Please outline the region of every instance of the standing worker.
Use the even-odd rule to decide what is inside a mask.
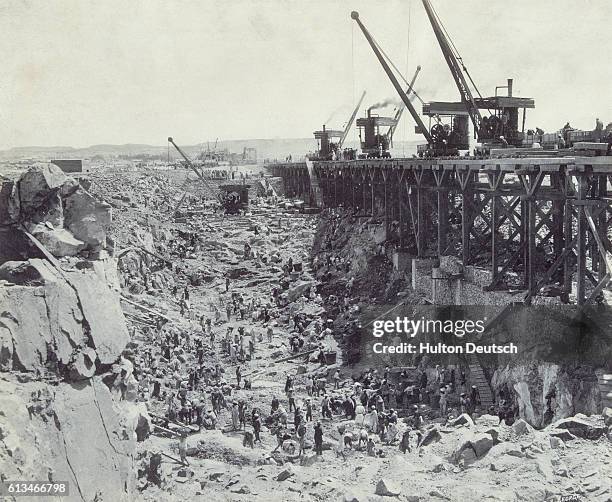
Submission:
[[[253,426],[255,438],[255,442],[259,441],[260,445],[261,443],[260,435],[261,427],[261,422],[259,416],[257,413],[253,415]]]
[[[322,455],[323,438],[323,434],[320,422],[317,422],[314,428],[314,435],[315,449],[316,455]]]

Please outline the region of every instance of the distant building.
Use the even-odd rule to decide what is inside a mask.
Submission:
[[[244,147],[243,154],[243,160],[249,163],[256,163],[257,161],[257,149],[253,148]]]
[[[61,168],[63,172],[68,173],[79,173],[83,172],[83,163],[81,159],[55,159],[50,162]]]

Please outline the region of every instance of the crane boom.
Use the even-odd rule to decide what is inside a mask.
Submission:
[[[396,112],[394,117],[395,123],[394,125],[390,126],[386,134],[386,135],[391,146],[394,133],[405,108],[403,102]],[[412,79],[406,92],[411,100],[415,96],[410,94],[413,92],[413,87],[421,68],[420,64],[416,69],[415,73]]]
[[[429,0],[421,0],[425,9],[444,57],[450,70],[460,94],[461,100],[465,105],[474,127],[476,133],[479,129],[482,117],[470,90],[461,65],[452,50],[449,42],[440,24]]]
[[[338,150],[340,150],[345,140],[354,121],[359,109],[366,94],[366,91],[363,91],[362,95],[351,116],[344,130],[341,138],[338,144]]]
[[[183,158],[189,167],[197,174],[200,179],[204,180],[204,178],[201,172],[194,166],[192,162],[176,143],[174,142],[172,137],[168,137],[168,141],[172,144]]]
[[[404,104],[411,114],[421,133],[430,145],[432,144],[432,139],[427,128],[421,119],[406,93],[405,93],[379,49],[372,36],[360,20],[358,12],[354,11],[351,14],[351,18],[356,21],[382,66],[394,87],[398,93]]]

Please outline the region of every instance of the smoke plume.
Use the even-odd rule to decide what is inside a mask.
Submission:
[[[369,111],[387,107],[392,105],[395,106],[400,106],[403,104],[402,103],[399,99],[395,98],[387,98],[382,101],[378,102],[374,104],[369,107]]]

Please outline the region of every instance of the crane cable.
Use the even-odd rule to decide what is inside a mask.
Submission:
[[[410,91],[410,93],[414,94],[421,103],[421,104],[425,104],[423,100],[417,93],[407,80],[402,73],[393,62],[378,43],[371,33],[370,34],[371,38],[378,49],[383,55],[388,62],[393,68],[401,79],[406,85]]]
[[[356,79],[355,77],[356,73],[355,69],[354,44],[354,23],[351,23],[351,56],[352,78],[352,105],[354,110],[355,105],[355,101]]]
[[[434,7],[431,3],[430,5],[431,9],[436,19],[448,41],[453,55],[461,65],[462,68],[480,99],[484,100],[484,99],[479,89],[472,78],[470,73],[464,63],[463,59],[446,28]],[[490,115],[493,115],[490,109],[486,108]]]
[[[407,34],[406,57],[406,68],[405,70],[407,74],[409,69],[410,53],[410,44],[411,24],[411,20],[412,0],[408,0],[408,19]],[[406,121],[403,121],[403,137],[405,138],[407,137],[406,130]],[[404,148],[405,146],[403,142],[402,147],[402,157],[405,153]]]

